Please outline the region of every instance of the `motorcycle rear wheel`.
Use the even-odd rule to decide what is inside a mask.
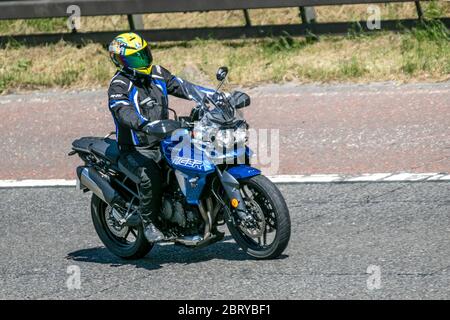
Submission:
[[[143,226],[132,228],[124,226],[122,229],[118,226],[114,226],[112,220],[108,220],[108,210],[111,210],[111,207],[94,194],[91,200],[91,216],[96,231],[100,239],[107,249],[117,256],[124,259],[138,259],[144,257],[152,248],[154,245],[148,242],[144,234]]]
[[[291,226],[289,211],[285,201],[280,191],[269,179],[261,175],[240,181],[241,188],[247,208],[257,220],[259,225],[264,230],[260,230],[260,236],[257,234],[252,236],[249,232],[245,232],[241,227],[237,226],[229,219],[225,219],[229,230],[234,239],[244,252],[257,259],[273,259],[279,257],[287,247],[290,238]],[[271,235],[272,241],[269,245],[266,241],[269,234]],[[249,197],[251,192],[253,198]],[[264,219],[258,218],[263,216]]]

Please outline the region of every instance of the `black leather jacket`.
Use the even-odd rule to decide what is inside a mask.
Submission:
[[[178,97],[199,102],[205,94],[212,95],[214,90],[195,85],[187,81],[172,75],[167,69],[154,64],[151,75],[147,76],[134,76],[119,70],[111,80],[108,92],[109,102],[109,108],[113,116],[116,127],[116,134],[119,145],[124,150],[131,150],[137,146],[142,147],[153,146],[157,142],[156,138],[150,137],[141,131],[146,124],[153,121],[168,118],[168,94]]]

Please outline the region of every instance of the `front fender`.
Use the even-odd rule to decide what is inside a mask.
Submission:
[[[248,165],[237,165],[227,169],[227,172],[233,176],[237,180],[249,178],[261,174],[261,171]]]
[[[218,171],[218,175],[220,179],[220,181],[229,200],[235,199],[238,200],[238,206],[234,209],[237,213],[240,218],[243,219],[246,217],[246,206],[244,201],[240,192],[240,186],[239,181],[232,176],[229,172],[225,171],[222,172]]]

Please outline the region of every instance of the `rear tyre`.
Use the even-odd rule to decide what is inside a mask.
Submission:
[[[286,248],[290,239],[291,225],[288,207],[280,191],[269,179],[261,175],[259,175],[240,181],[242,195],[246,204],[247,209],[256,222],[254,229],[247,229],[237,225],[225,218],[229,231],[237,243],[246,253],[255,258],[260,259],[273,259],[279,257]],[[270,236],[270,244],[268,241]]]
[[[145,237],[142,224],[133,228],[125,226],[120,226],[114,218],[111,212],[112,208],[98,197],[94,194],[91,200],[91,216],[96,231],[100,239],[109,251],[110,250],[115,255],[124,259],[138,259],[143,257],[152,249],[153,244],[149,243]]]

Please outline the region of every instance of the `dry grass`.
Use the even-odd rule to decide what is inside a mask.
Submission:
[[[323,82],[346,81],[361,82],[393,80],[406,82],[421,81],[440,81],[450,79],[450,42],[448,30],[436,25],[401,34],[383,33],[375,35],[356,34],[345,37],[321,37],[320,41],[312,42],[302,38],[281,37],[256,40],[215,41],[194,41],[179,43],[153,44],[155,62],[163,65],[176,74],[204,84],[211,81],[218,65],[227,65],[231,68],[230,79],[232,83],[243,85],[252,85],[264,82]],[[89,88],[106,86],[115,69],[110,61],[104,48],[97,44],[90,44],[80,47],[65,43],[36,47],[27,47],[11,44],[6,48],[0,49],[0,93],[22,90],[54,87],[77,88]],[[263,14],[253,9],[254,20],[260,23],[277,23],[281,21],[280,16],[275,14]],[[170,23],[177,23],[177,27],[190,24],[188,20],[161,19],[169,27],[176,27]],[[286,12],[282,21],[295,21],[298,12],[292,13],[289,8],[275,11]],[[242,23],[240,13],[228,12],[226,20],[237,24]],[[206,21],[207,16],[220,13],[196,13],[196,22]],[[320,8],[330,13],[327,17],[332,20],[343,15],[338,11],[330,11]],[[397,4],[404,9],[401,13],[406,15],[414,11],[406,4]],[[359,6],[351,6],[355,15],[366,11]],[[52,25],[53,28],[64,28],[64,20],[61,26],[57,19]],[[35,32],[37,27],[28,25],[24,32]],[[104,18],[100,18],[103,28],[111,27]],[[118,27],[126,23],[119,18],[114,26]],[[49,33],[49,25],[39,25],[40,30],[45,27]],[[13,22],[16,29],[22,22]],[[438,7],[439,14],[445,11]],[[92,21],[87,20],[89,27]],[[188,17],[180,13],[180,17]]]

